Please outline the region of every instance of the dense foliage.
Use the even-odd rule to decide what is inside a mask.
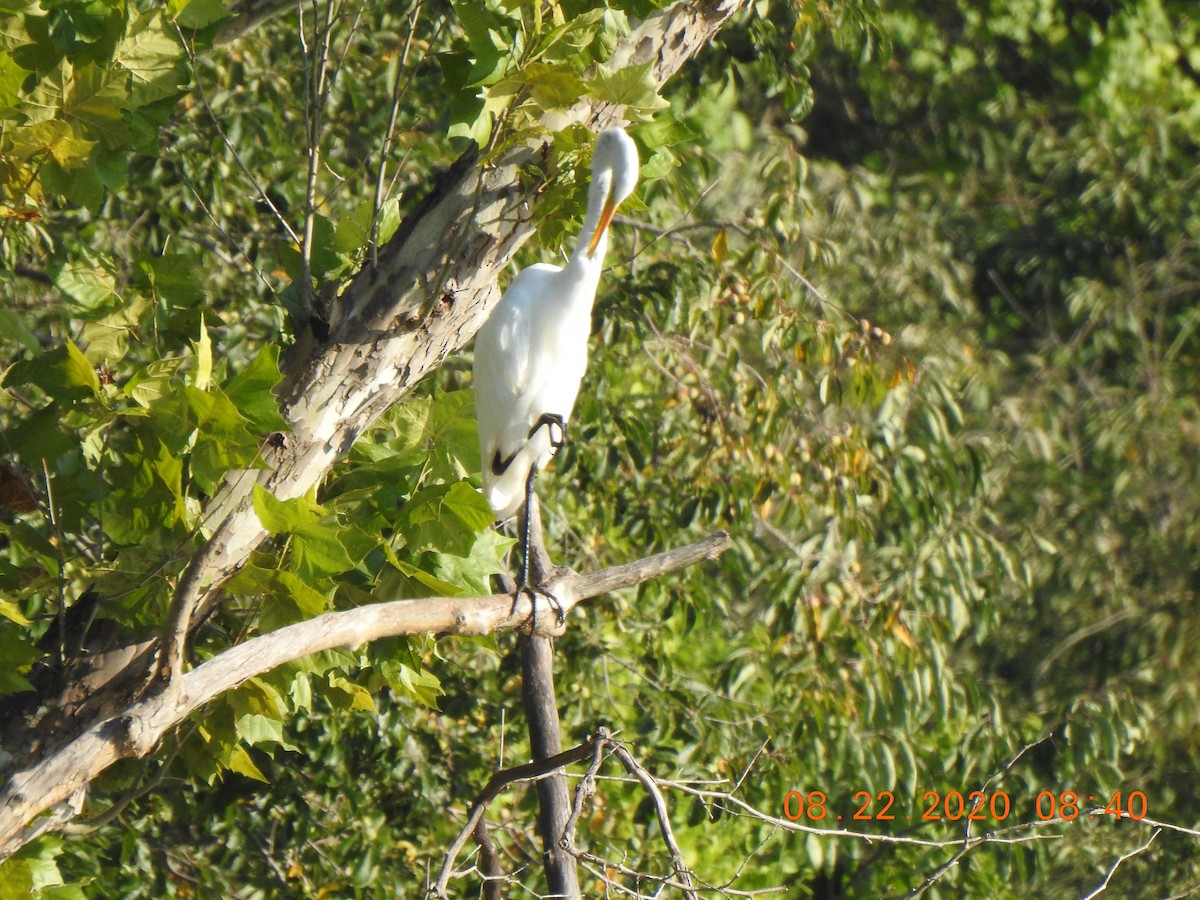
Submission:
[[[579,570],[620,562],[726,527],[736,546],[719,561],[580,609],[555,647],[567,740],[608,724],[652,772],[682,779],[735,779],[753,762],[737,796],[778,817],[787,791],[824,793],[828,812],[860,831],[954,842],[964,822],[919,822],[927,792],[1007,791],[1012,815],[976,824],[975,834],[1038,821],[1037,794],[1146,795],[1151,818],[1191,829],[1200,819],[1193,783],[1200,707],[1195,560],[1200,554],[1197,140],[1200,129],[1200,27],[1180,0],[1112,2],[758,3],[658,96],[638,70],[598,66],[649,3],[307,4],[225,44],[226,9],[213,3],[9,3],[0,37],[0,353],[0,689],[7,703],[71,673],[72,659],[154,632],[180,574],[217,516],[208,501],[229,473],[259,465],[282,423],[271,391],[316,294],[352,275],[467,144],[545,139],[563,175],[538,206],[539,235],[519,261],[550,259],[578,227],[589,138],[576,127],[553,131],[554,114],[582,94],[629,104],[644,179],[618,226],[595,314],[594,353],[567,447],[540,485],[555,559]],[[86,815],[134,799],[89,834],[46,837],[0,868],[0,895],[97,896],[416,896],[494,767],[526,760],[511,638],[392,641],[313,657],[247,683],[194,716],[147,762],[115,766],[92,791]],[[451,357],[419,397],[386,413],[314,496],[284,502],[260,491],[255,509],[276,540],[256,552],[198,638],[197,660],[290,621],[382,599],[482,592],[513,541],[494,532],[480,496],[467,361]],[[823,898],[904,896],[955,854],[955,849],[786,833],[757,819],[717,815],[673,791],[681,849],[705,881]],[[1089,816],[1038,830],[1056,839],[982,846],[939,875],[928,897],[1078,896],[1100,884],[1112,862],[1150,838],[1148,825]],[[638,871],[670,871],[645,795],[634,784],[603,782],[581,838],[591,852]],[[1167,831],[1112,876],[1119,896],[1170,896],[1200,884],[1195,835]],[[518,788],[493,807],[496,838],[523,882],[537,889],[534,800]],[[894,794],[896,821],[852,821],[860,792]]]

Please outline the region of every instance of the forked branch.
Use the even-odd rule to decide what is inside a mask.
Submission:
[[[524,594],[515,605],[511,595],[501,594],[480,597],[401,600],[330,613],[279,629],[233,647],[167,683],[163,690],[134,702],[118,714],[98,722],[69,743],[30,768],[13,774],[0,791],[0,862],[26,843],[25,827],[42,812],[57,806],[119,759],[148,755],[165,733],[199,707],[250,678],[298,658],[337,647],[355,648],[384,637],[415,634],[478,635],[500,630],[527,628],[531,620],[547,631],[558,624],[547,603],[534,615],[534,599]],[[719,532],[697,543],[587,575],[562,570],[540,589],[542,596],[552,594],[565,614],[585,600],[679,570],[719,555],[731,545],[728,533]]]

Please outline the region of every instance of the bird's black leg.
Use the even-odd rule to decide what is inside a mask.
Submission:
[[[529,586],[530,558],[533,535],[534,483],[538,469],[535,461],[530,468],[525,485],[524,522],[522,538],[522,557],[517,584],[513,599],[513,615],[523,594],[529,594],[532,604],[531,629],[536,629],[537,607],[537,592]],[[529,432],[529,438],[533,437],[540,428],[547,428],[553,452],[557,452],[565,441],[566,424],[562,416],[554,413],[545,413],[539,417]],[[558,626],[565,623],[565,614],[560,603],[551,593],[546,595],[555,611]],[[505,467],[513,460],[503,461],[497,452],[493,465],[494,470],[498,462]],[[547,573],[542,571],[538,579],[543,581]],[[540,521],[538,527],[540,536]],[[544,549],[540,552],[545,555]]]
[[[523,514],[524,518],[521,539],[521,562],[516,585],[513,595],[513,605],[509,616],[515,616],[518,605],[523,595],[528,594],[531,600],[531,630],[536,627],[537,608],[535,591],[530,588],[528,582],[532,527],[530,513],[533,488],[537,470],[536,460],[531,466],[526,481],[525,501]]]
[[[534,491],[534,483],[537,471],[536,460],[530,467],[526,482],[524,513],[524,524],[522,540],[522,560],[517,585],[517,594],[528,587],[530,545],[532,528],[530,511],[532,506],[531,501]]]

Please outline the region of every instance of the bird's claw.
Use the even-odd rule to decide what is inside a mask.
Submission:
[[[538,597],[542,596],[547,599],[555,614],[556,626],[555,630],[560,632],[565,626],[566,612],[558,598],[554,594],[547,591],[540,591],[524,584],[513,592],[513,605],[509,616],[516,616],[522,597],[528,595],[531,606],[531,612],[528,624],[528,629],[531,634],[538,632]]]

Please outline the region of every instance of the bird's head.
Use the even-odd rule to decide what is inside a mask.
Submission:
[[[589,191],[589,206],[600,203],[600,216],[587,250],[588,257],[594,254],[620,202],[630,195],[638,181],[639,163],[636,145],[623,129],[615,127],[603,132],[598,136],[593,153],[591,185]]]

